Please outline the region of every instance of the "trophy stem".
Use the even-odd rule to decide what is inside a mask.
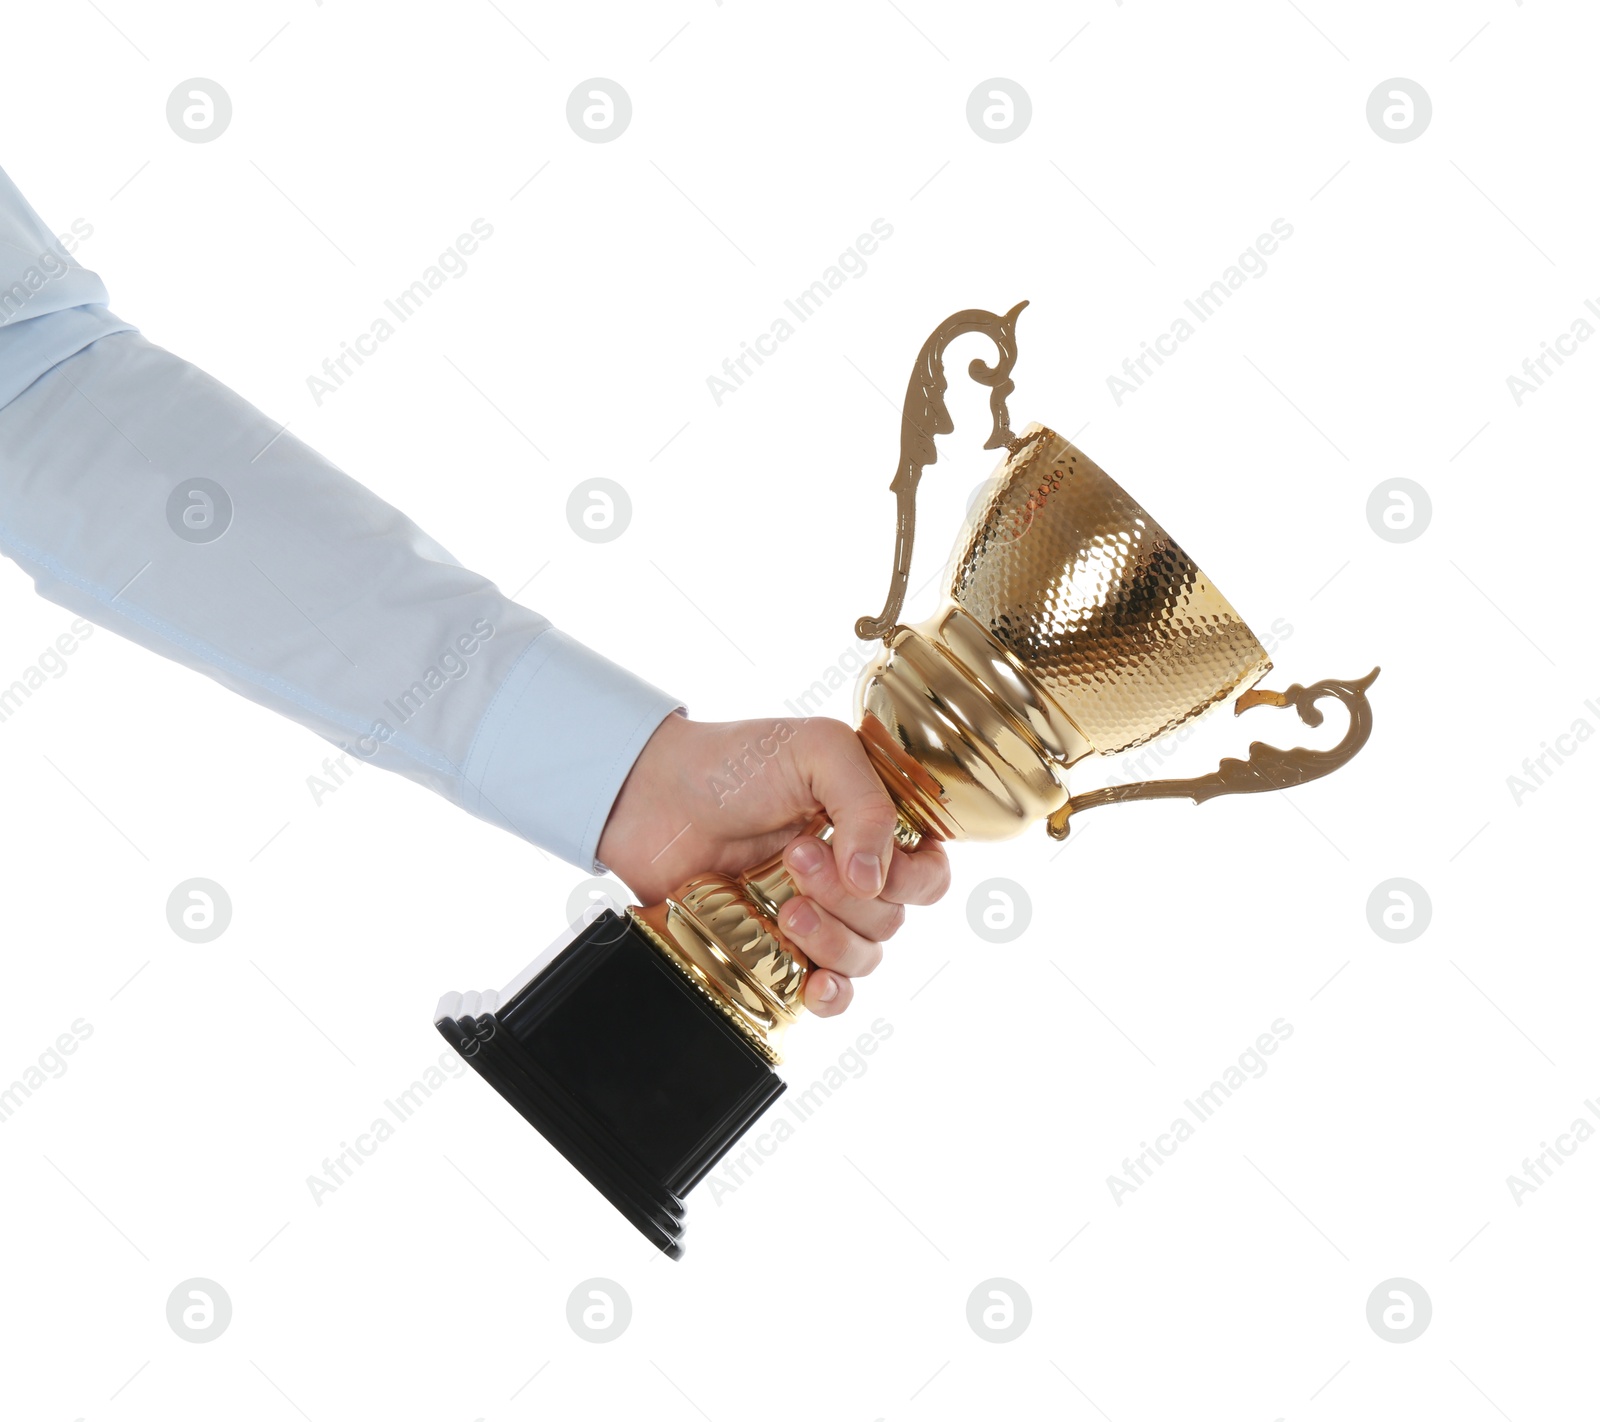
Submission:
[[[736,875],[706,873],[689,880],[660,904],[629,907],[628,914],[650,942],[698,988],[772,1065],[781,1061],[780,1044],[784,1033],[804,1012],[804,984],[812,966],[803,951],[785,936],[777,923],[780,908],[799,891],[780,852]],[[908,850],[920,842],[922,832],[897,800],[896,844]],[[827,817],[819,814],[802,831],[826,842],[834,829]]]

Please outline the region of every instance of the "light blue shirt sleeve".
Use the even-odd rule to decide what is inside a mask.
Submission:
[[[32,576],[42,595],[307,726],[346,754],[415,779],[469,811],[591,872],[601,872],[597,844],[616,795],[652,732],[682,703],[580,644],[461,564],[412,522],[205,372],[154,345],[109,311],[101,279],[77,264],[0,170],[0,549]]]

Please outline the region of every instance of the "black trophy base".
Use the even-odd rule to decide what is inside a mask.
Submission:
[[[501,993],[446,994],[434,1015],[438,1030],[484,1078],[656,1246],[675,1259],[682,1255],[686,1196],[784,1090],[784,1084],[735,1026],[665,958],[630,918],[610,910],[583,927],[548,963],[535,963]]]

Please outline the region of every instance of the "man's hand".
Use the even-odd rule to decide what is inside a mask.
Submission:
[[[615,802],[599,843],[599,859],[647,904],[659,902],[686,880],[703,871],[736,874],[785,848],[784,859],[801,892],[780,909],[779,926],[815,965],[805,985],[806,1007],[823,1017],[845,1010],[854,994],[850,979],[870,972],[882,958],[881,944],[904,922],[904,905],[933,904],[949,888],[949,865],[942,846],[928,839],[912,854],[893,844],[895,810],[857,735],[841,722],[822,718],[699,723],[671,714],[642,751]],[[798,833],[821,810],[836,828],[829,844]]]

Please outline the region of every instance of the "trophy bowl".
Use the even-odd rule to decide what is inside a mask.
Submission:
[[[862,734],[877,767],[916,829],[942,839],[1008,839],[1060,810],[1068,800],[1064,771],[1088,754],[1115,754],[1166,733],[1258,679],[1272,664],[1239,614],[1163,527],[1081,451],[1047,427],[1033,423],[1012,443],[954,551],[946,601],[928,621],[891,630],[883,653],[864,672],[857,691]]]

